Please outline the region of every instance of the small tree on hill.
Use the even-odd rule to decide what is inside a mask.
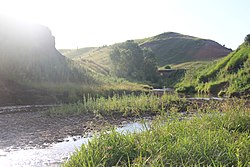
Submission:
[[[171,69],[171,66],[169,65],[167,65],[163,68],[166,69]]]
[[[245,38],[245,43],[246,41],[249,45],[250,43],[250,34],[248,34]]]

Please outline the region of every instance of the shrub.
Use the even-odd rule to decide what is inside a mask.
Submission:
[[[209,93],[217,95],[220,91],[228,87],[229,86],[229,82],[221,82],[217,83],[214,83],[209,85],[208,90]]]
[[[171,69],[171,66],[170,65],[166,65],[165,67],[164,65],[164,69]]]
[[[176,90],[178,93],[182,93],[193,94],[197,92],[194,86],[185,86],[181,87]]]
[[[249,44],[250,44],[250,34],[248,34],[245,38],[245,42]]]

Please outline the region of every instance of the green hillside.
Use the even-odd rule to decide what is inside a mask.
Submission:
[[[85,55],[86,54],[90,54],[88,53],[95,49],[95,47],[86,47],[88,48],[83,48],[74,50],[70,49],[62,49],[58,50],[64,55],[68,55],[66,56],[72,59],[80,57]]]
[[[245,96],[249,96],[250,90],[250,43],[246,40],[243,44],[238,47],[239,48],[224,58],[215,62],[213,62],[207,65],[196,68],[194,68],[188,72],[187,72],[185,77],[183,81],[178,85],[178,92],[193,92],[197,91],[201,93],[208,93],[216,95],[242,96],[241,95]]]
[[[0,28],[0,61],[0,73],[1,79],[17,80],[20,82],[30,82],[28,81],[37,82],[88,82],[91,80],[91,76],[87,74],[83,68],[79,69],[75,63],[71,60],[65,57],[58,52],[55,47],[55,40],[48,28],[40,25],[33,24],[2,18],[0,18],[1,27]]]
[[[151,49],[156,56],[159,67],[168,64],[177,64],[196,61],[208,61],[220,58],[229,54],[233,50],[226,48],[214,41],[190,36],[172,32],[168,32],[159,35],[147,38],[135,40],[142,48],[146,48]],[[109,57],[110,53],[116,45],[121,45],[116,43],[115,45],[107,46],[92,48],[85,48],[73,50],[59,50],[62,54],[70,58],[77,59],[83,58],[85,59],[94,61],[94,62],[106,67],[110,67],[110,61]]]
[[[109,71],[93,61],[84,59],[77,62],[70,59],[62,55],[55,47],[55,39],[48,28],[40,25],[32,24],[9,19],[8,18],[0,17],[0,88],[0,106],[6,105],[29,104],[43,104],[63,102],[71,102],[79,100],[85,94],[91,94],[94,96],[98,94],[108,95],[116,91],[122,92],[128,90],[143,90],[142,85],[125,81],[121,79],[108,77]],[[89,49],[85,49],[80,52],[87,52]]]
[[[109,57],[112,50],[112,46],[104,46],[102,47],[92,47],[76,49],[60,49],[59,51],[65,56],[71,59],[78,61],[82,59],[89,60],[94,62],[106,68],[109,68],[111,63]]]

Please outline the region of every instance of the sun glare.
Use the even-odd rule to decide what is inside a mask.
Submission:
[[[44,5],[42,5],[47,3],[43,2],[45,3],[40,3],[41,1],[24,0],[20,1],[16,0],[8,0],[1,2],[0,13],[0,14],[9,17],[20,20],[25,21],[43,24],[44,19],[45,17],[48,21],[51,17],[49,17]],[[43,12],[41,11],[44,10]]]

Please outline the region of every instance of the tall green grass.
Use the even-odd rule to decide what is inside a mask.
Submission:
[[[250,108],[246,106],[244,101],[230,103],[224,103],[220,108],[212,110],[208,113],[199,113],[191,119],[183,119],[180,122],[180,117],[157,118],[149,127],[143,131],[134,133],[120,133],[114,130],[110,132],[104,132],[92,139],[88,144],[84,145],[72,155],[70,159],[62,166],[67,167],[76,166],[80,167],[105,166],[244,166],[246,167],[250,165]],[[216,111],[221,109],[221,112]]]
[[[155,113],[162,111],[166,111],[174,107],[178,110],[182,110],[185,106],[185,99],[180,99],[177,94],[170,95],[166,93],[162,96],[156,96],[152,94],[141,93],[140,95],[134,94],[135,93],[129,94],[124,93],[120,95],[115,93],[113,96],[106,97],[100,96],[102,97],[94,97],[88,94],[89,95],[84,96],[83,100],[77,102],[73,104],[66,104],[60,107],[53,108],[49,112],[52,114],[56,114],[79,113],[92,113],[104,115],[111,115],[115,113],[120,113],[124,115],[139,115],[146,112]]]

